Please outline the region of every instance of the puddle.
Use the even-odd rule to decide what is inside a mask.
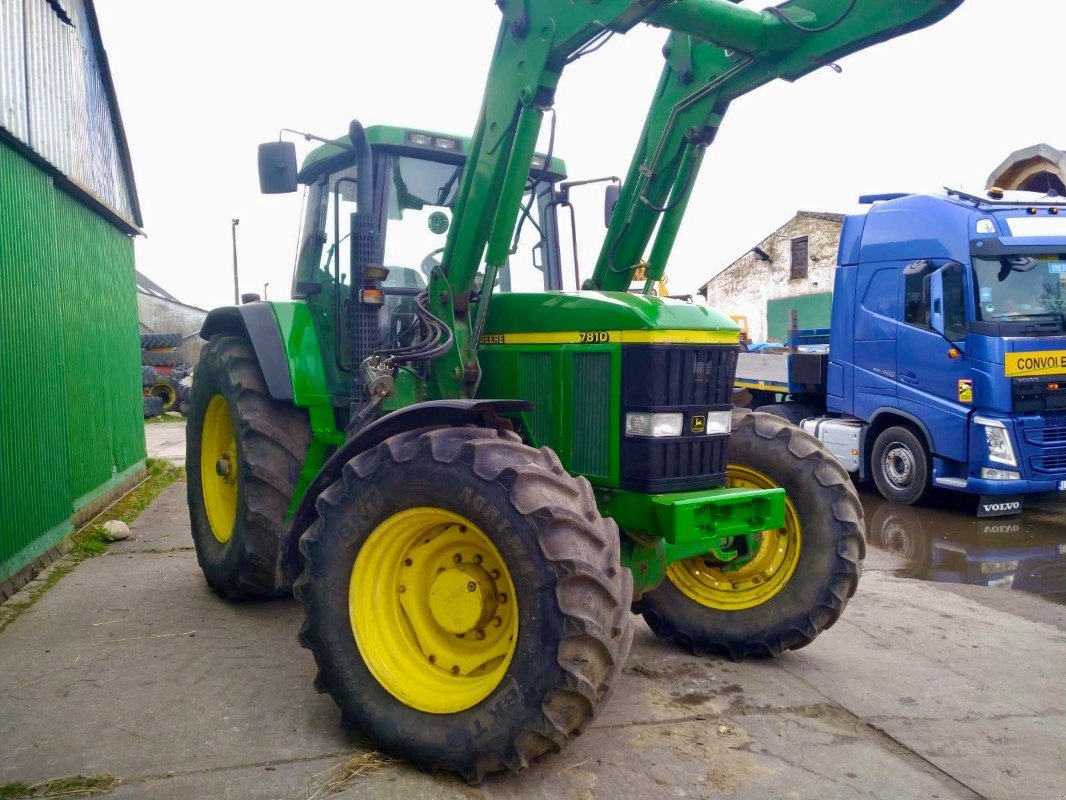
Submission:
[[[859,492],[865,510],[869,546],[900,556],[904,565],[896,571],[902,577],[950,583],[963,583],[1036,593],[1060,603],[1066,603],[1066,496],[1048,495],[1027,497],[1021,515],[977,520],[975,498],[948,492],[919,507],[902,506],[886,502],[872,490],[865,488]]]

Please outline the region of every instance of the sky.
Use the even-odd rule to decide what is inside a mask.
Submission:
[[[241,291],[288,298],[299,223],[299,195],[259,195],[256,144],[277,139],[279,128],[293,128],[332,138],[346,133],[349,120],[471,134],[476,120],[500,17],[493,0],[302,0],[288,3],[245,0],[191,0],[178,4],[125,0],[95,0],[129,143],[146,235],[136,240],[137,268],[186,303],[206,308],[233,303],[231,219],[241,220],[236,229]],[[861,193],[934,190],[944,185],[981,190],[989,173],[1013,151],[1041,142],[1066,150],[1066,117],[1061,98],[1061,53],[1066,10],[1063,0],[968,0],[941,23],[842,59],[840,75],[825,67],[792,84],[778,81],[734,102],[706,158],[667,271],[671,293],[693,291],[800,210],[850,212]],[[625,173],[661,70],[665,31],[642,25],[566,69],[556,95],[556,154],[565,159],[572,180]],[[582,263],[589,264],[602,236],[602,191],[589,188],[577,207]],[[312,148],[302,140],[296,145],[299,159]]]

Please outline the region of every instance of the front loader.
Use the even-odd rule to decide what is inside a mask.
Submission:
[[[323,142],[297,170],[294,145],[278,141],[259,147],[261,187],[268,193],[305,189],[305,215],[290,302],[257,302],[210,312],[191,402],[188,439],[189,505],[198,557],[209,585],[228,599],[295,593],[307,610],[300,638],[320,667],[316,687],[334,697],[345,719],[385,752],[407,758],[420,768],[457,771],[470,781],[560,750],[589,724],[610,697],[632,640],[631,610],[642,614],[654,632],[699,654],[772,657],[807,644],[836,621],[857,585],[865,548],[862,510],[846,474],[816,440],[776,417],[731,409],[739,328],[712,309],[656,296],[703,156],[732,100],[777,77],[792,80],[858,49],[930,24],[952,11],[962,0],[801,0],[757,13],[724,0],[497,0],[503,16],[480,116],[471,139],[420,129],[352,124],[346,137]],[[564,67],[641,22],[669,29],[663,74],[621,190],[609,190],[609,225],[595,268],[585,281],[563,266],[570,189],[561,160],[534,150]]]

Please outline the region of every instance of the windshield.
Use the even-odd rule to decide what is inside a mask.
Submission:
[[[374,159],[384,205],[379,234],[384,241],[383,264],[391,270],[386,285],[412,286],[423,285],[439,260],[453,221],[453,206],[461,181],[462,165],[387,153]],[[349,216],[356,211],[356,170],[354,166],[321,177],[309,188],[294,287],[295,295],[308,295],[308,283],[320,284],[321,289],[312,288],[310,292],[328,294],[332,286],[350,281]],[[549,182],[529,182],[522,204],[529,211],[520,215],[517,248],[497,277],[495,291],[543,291],[553,286],[546,260],[555,244],[547,242],[548,230],[543,220],[551,214],[552,188]]]
[[[994,322],[1052,321],[1066,327],[1066,253],[1031,256],[1010,255],[997,257],[974,257],[973,262],[977,295],[976,316],[977,321]]]

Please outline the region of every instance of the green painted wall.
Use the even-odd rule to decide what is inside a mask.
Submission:
[[[0,581],[14,574],[70,532],[72,513],[141,468],[145,455],[141,404],[139,347],[132,240],[101,217],[54,186],[48,174],[0,140]]]
[[[786,342],[788,335],[791,309],[797,309],[798,327],[803,329],[820,328],[829,328],[830,324],[832,292],[826,292],[776,299],[767,301],[767,338],[771,341]]]

